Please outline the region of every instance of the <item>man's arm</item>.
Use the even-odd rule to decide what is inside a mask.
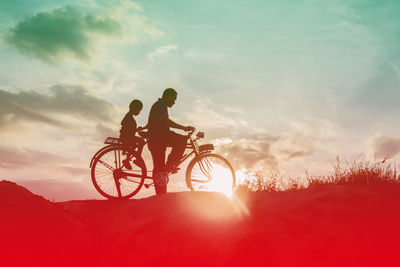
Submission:
[[[185,131],[189,131],[194,130],[194,127],[190,126],[184,126],[179,124],[175,122],[170,119],[168,119],[169,127],[183,130]]]
[[[147,125],[140,127],[142,126],[137,127],[137,131],[136,129],[137,132],[147,129],[148,129],[148,124],[145,124]]]

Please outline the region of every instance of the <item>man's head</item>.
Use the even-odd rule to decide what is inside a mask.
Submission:
[[[162,96],[162,100],[165,102],[168,107],[172,107],[174,105],[177,98],[177,92],[172,88],[168,88],[166,89],[165,89]]]
[[[136,116],[137,115],[139,114],[143,107],[143,105],[141,101],[137,99],[135,99],[130,103],[129,107],[130,113],[131,113]]]

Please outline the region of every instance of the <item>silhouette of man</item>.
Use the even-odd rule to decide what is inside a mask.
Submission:
[[[157,100],[151,108],[147,125],[148,129],[148,138],[149,136],[148,146],[153,159],[153,178],[155,189],[157,195],[163,194],[167,192],[167,172],[175,173],[179,170],[178,167],[179,162],[185,150],[187,141],[187,136],[179,134],[170,130],[170,127],[187,131],[195,130],[190,126],[183,126],[169,119],[168,108],[170,108],[174,105],[177,98],[177,92],[172,88],[168,88],[164,90],[162,97]],[[165,155],[167,146],[173,147],[168,157],[166,164],[165,161]]]

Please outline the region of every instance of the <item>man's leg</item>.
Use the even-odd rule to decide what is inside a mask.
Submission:
[[[167,192],[167,185],[165,184],[159,184],[156,178],[159,175],[165,173],[165,158],[166,146],[162,144],[156,143],[150,143],[149,141],[149,149],[151,153],[153,161],[153,179],[156,195],[158,195],[163,194]]]
[[[178,166],[180,159],[181,159],[186,148],[187,140],[187,136],[175,133],[176,132],[170,131],[168,137],[168,145],[172,146],[172,150],[168,157],[167,164],[166,162],[166,167],[167,169]]]

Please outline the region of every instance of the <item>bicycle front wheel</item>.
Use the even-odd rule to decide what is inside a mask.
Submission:
[[[186,173],[186,183],[188,187],[191,191],[215,191],[230,194],[233,192],[236,183],[236,179],[234,170],[228,160],[221,156],[217,154],[205,153],[206,154],[201,154],[192,159],[189,164]]]
[[[96,189],[100,194],[109,199],[129,199],[138,193],[143,185],[147,171],[145,166],[138,167],[134,165],[132,170],[128,170],[123,166],[122,161],[125,159],[127,152],[118,147],[111,147],[106,149],[97,156],[94,161],[91,170],[91,175],[92,181]]]

